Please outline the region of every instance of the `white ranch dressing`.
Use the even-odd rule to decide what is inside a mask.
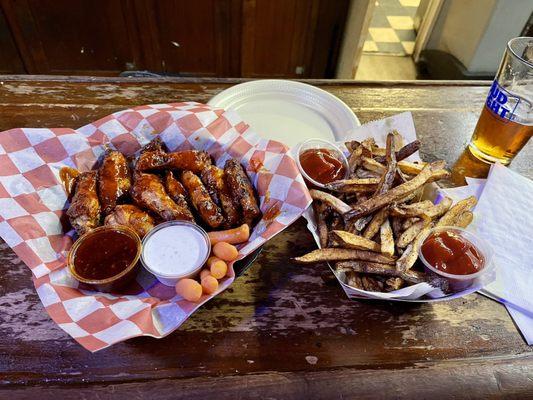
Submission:
[[[205,261],[209,253],[209,249],[205,237],[199,229],[189,225],[167,225],[151,233],[143,243],[143,261],[146,267],[153,273],[158,276],[167,277],[181,277],[192,273],[200,267]]]

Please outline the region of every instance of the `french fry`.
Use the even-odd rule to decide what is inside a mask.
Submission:
[[[378,172],[371,171],[363,168],[358,168],[353,176],[353,177],[362,178],[376,178],[380,179],[380,178],[382,174]]]
[[[398,151],[396,153],[396,158],[399,163],[401,161],[418,151],[420,147],[420,140],[416,140],[404,146]],[[375,160],[381,163],[383,163],[386,161],[384,156],[378,156],[380,157],[375,157]]]
[[[401,230],[405,230],[407,229],[415,223],[421,220],[420,219],[420,218],[415,217],[411,217],[403,220],[401,226]]]
[[[363,155],[366,157],[372,157],[372,149],[377,146],[376,145],[374,138],[370,137],[366,139],[364,139],[361,143],[362,148],[363,146]]]
[[[299,257],[296,257],[292,259],[295,263],[302,264],[311,264],[323,262],[354,260],[359,260],[376,262],[394,265],[395,261],[394,258],[377,253],[368,251],[351,249],[331,248],[325,248],[323,249],[318,249]]]
[[[450,176],[450,172],[444,169],[436,169],[426,183],[429,183],[438,181],[442,179],[448,178]]]
[[[452,204],[452,199],[448,197],[444,197],[437,205],[435,205],[424,214],[425,217],[429,219],[433,219],[437,218],[441,216],[448,211]]]
[[[385,280],[385,291],[387,292],[394,291],[399,289],[404,285],[404,281],[402,278],[398,277],[392,277]]]
[[[391,226],[393,233],[394,238],[398,238],[401,234],[402,230],[402,219],[401,219],[397,217],[390,217],[391,221]],[[400,250],[402,249],[397,249]]]
[[[367,215],[356,220],[353,224],[356,230],[356,231],[361,232],[368,224],[371,221],[372,217],[371,215]],[[351,220],[348,220],[348,223],[351,223]]]
[[[461,228],[465,228],[472,222],[473,218],[473,213],[470,211],[465,211],[465,212],[458,216],[452,225],[452,226],[456,226]]]
[[[355,151],[361,144],[359,141],[353,140],[344,143],[348,151],[351,152]]]
[[[348,160],[349,168],[351,174],[355,173],[355,171],[359,165],[360,165],[362,160],[361,159],[363,152],[363,147],[360,145],[358,145],[357,148],[353,149],[353,150]]]
[[[380,281],[374,277],[363,275],[361,279],[365,291],[379,292],[383,290],[384,286],[383,282]]]
[[[394,202],[397,204],[406,203],[412,202],[410,201],[417,199],[416,201],[419,201],[422,195],[423,190],[423,186],[418,189],[413,191],[405,196]]]
[[[416,217],[420,217],[424,215],[430,211],[434,206],[432,202],[428,200],[423,201],[409,204],[394,205],[396,206],[391,207],[390,212],[391,216],[396,216],[404,218]]]
[[[457,217],[464,212],[471,209],[477,204],[477,200],[474,195],[469,197],[458,202],[447,211],[440,219],[437,223],[436,227],[453,225]]]
[[[333,230],[330,235],[334,238],[335,242],[344,247],[352,249],[365,250],[377,252],[380,252],[381,248],[380,244],[373,241],[357,235],[345,231]]]
[[[390,257],[394,256],[395,246],[394,241],[393,234],[388,217],[383,223],[380,228],[381,249],[381,253]]]
[[[333,213],[333,215],[332,215],[329,227],[330,230],[343,230],[344,228],[344,221],[342,217],[339,214]]]
[[[418,257],[418,250],[421,244],[422,240],[429,231],[432,225],[428,224],[419,232],[411,244],[409,244],[401,256],[396,262],[396,268],[401,271],[406,271],[410,270],[416,261]]]
[[[395,138],[394,134],[390,133],[387,135],[386,150],[386,159],[387,165],[386,170],[379,182],[376,192],[376,196],[382,194],[388,191],[392,187],[395,177],[396,173],[396,169],[395,142]]]
[[[333,191],[345,193],[372,192],[376,190],[380,180],[377,178],[356,178],[352,179],[339,180],[334,181],[325,185],[326,189]]]
[[[401,160],[403,161],[398,162],[398,166],[401,171],[406,174],[413,175],[419,174],[423,168],[428,164],[424,162],[410,162],[405,160]],[[447,164],[443,161],[437,161],[431,164],[434,170],[443,170]]]
[[[319,202],[313,202],[313,206],[316,220],[317,224],[317,229],[321,248],[327,247],[328,242],[328,229],[326,223],[326,208],[323,203]]]
[[[394,130],[393,129],[392,134],[394,138],[394,142],[395,144],[393,150],[395,152],[399,152],[404,146],[404,139],[402,135],[396,130]]]
[[[368,214],[405,196],[419,188],[431,177],[433,172],[431,166],[432,165],[427,165],[416,177],[409,181],[402,184],[379,196],[374,197],[363,202],[352,209],[345,214],[345,218],[351,219],[352,218],[357,218]]]
[[[372,218],[370,222],[366,227],[364,231],[362,236],[368,239],[372,239],[378,232],[382,224],[388,216],[388,208],[383,208],[375,213]],[[365,218],[367,217],[362,217]]]
[[[423,220],[420,221],[413,224],[404,231],[399,237],[396,242],[396,245],[400,248],[406,248],[416,237],[424,227],[427,223]]]
[[[360,275],[354,272],[349,271],[346,275],[346,283],[350,286],[361,290],[365,290],[363,286],[363,284]]]
[[[364,157],[363,155],[362,160],[362,166],[368,170],[378,174],[381,176],[382,175],[387,171],[386,167],[382,164],[369,157]]]
[[[354,272],[370,274],[382,275],[386,276],[399,277],[410,283],[420,283],[425,281],[425,277],[424,273],[412,270],[405,271],[401,271],[390,265],[378,263],[359,261],[345,261],[336,263],[336,270],[344,272]]]
[[[427,164],[428,163],[422,162],[412,162],[403,160],[399,162],[398,161],[398,166],[401,171],[406,174],[413,175],[415,175],[419,174],[422,170]]]
[[[372,156],[385,156],[386,154],[386,149],[378,146],[376,146],[372,148]]]
[[[350,211],[352,208],[348,205],[338,198],[328,193],[314,189],[310,189],[310,193],[313,200],[318,200],[323,202],[328,205],[333,209],[340,214],[344,214]]]

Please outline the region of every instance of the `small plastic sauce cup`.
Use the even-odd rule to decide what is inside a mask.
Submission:
[[[317,138],[309,139],[301,143],[298,147],[296,153],[296,162],[299,169],[305,180],[314,187],[325,189],[325,184],[319,182],[310,177],[301,164],[300,158],[301,154],[307,150],[314,149],[326,149],[330,151],[334,157],[342,163],[346,171],[345,175],[342,179],[348,179],[349,175],[349,168],[348,159],[340,148],[335,144],[326,140]]]
[[[471,286],[475,279],[492,271],[494,267],[492,260],[493,256],[493,251],[488,243],[471,232],[458,227],[452,227],[444,226],[431,229],[424,238],[418,252],[420,260],[422,261],[427,271],[434,273],[448,280],[450,288],[453,292],[459,292]],[[467,241],[474,245],[483,259],[483,267],[477,272],[470,274],[452,274],[440,270],[431,265],[425,257],[422,251],[424,244],[429,237],[434,234],[445,231],[452,232],[460,236]]]
[[[103,292],[110,292],[118,290],[130,283],[136,276],[140,268],[138,263],[141,253],[141,240],[134,230],[126,226],[101,226],[81,236],[74,244],[68,253],[67,262],[70,272],[74,278],[83,283],[90,285]],[[118,233],[131,240],[131,253],[126,255],[128,260],[127,265],[112,276],[104,276],[110,265],[105,263],[110,261],[110,256],[106,255],[106,251],[113,251],[109,235]],[[80,258],[92,254],[92,264],[96,270],[101,272],[102,278],[84,276],[83,272],[78,269],[79,263],[84,259]],[[83,249],[87,246],[92,247]]]
[[[197,275],[209,257],[211,247],[208,235],[202,228],[195,224],[187,221],[171,221],[158,225],[145,236],[142,242],[143,246],[141,256],[141,263],[148,271],[157,277],[160,282],[168,286],[174,286],[179,279],[193,277]]]

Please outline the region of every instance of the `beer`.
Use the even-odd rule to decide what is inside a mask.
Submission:
[[[469,145],[469,150],[475,157],[487,162],[499,162],[505,165],[510,163],[517,154],[526,144],[533,134],[533,61],[530,57],[533,47],[533,38],[519,37],[509,41],[497,74],[488,94],[487,98]]]
[[[533,125],[524,125],[515,121],[511,121],[496,114],[485,105],[483,109],[473,134],[472,140],[469,147],[471,151],[476,157],[489,161],[498,161],[505,165],[509,163],[513,158],[525,145],[533,134]]]

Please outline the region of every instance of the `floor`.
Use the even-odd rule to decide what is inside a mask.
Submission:
[[[377,0],[369,30],[368,37],[364,44],[363,51],[369,53],[387,54],[404,56],[413,54],[414,42],[416,36],[413,25],[413,18],[421,0]]]
[[[417,77],[415,65],[410,55],[401,57],[392,55],[382,55],[367,53],[363,53],[355,76],[355,80],[415,80]]]

